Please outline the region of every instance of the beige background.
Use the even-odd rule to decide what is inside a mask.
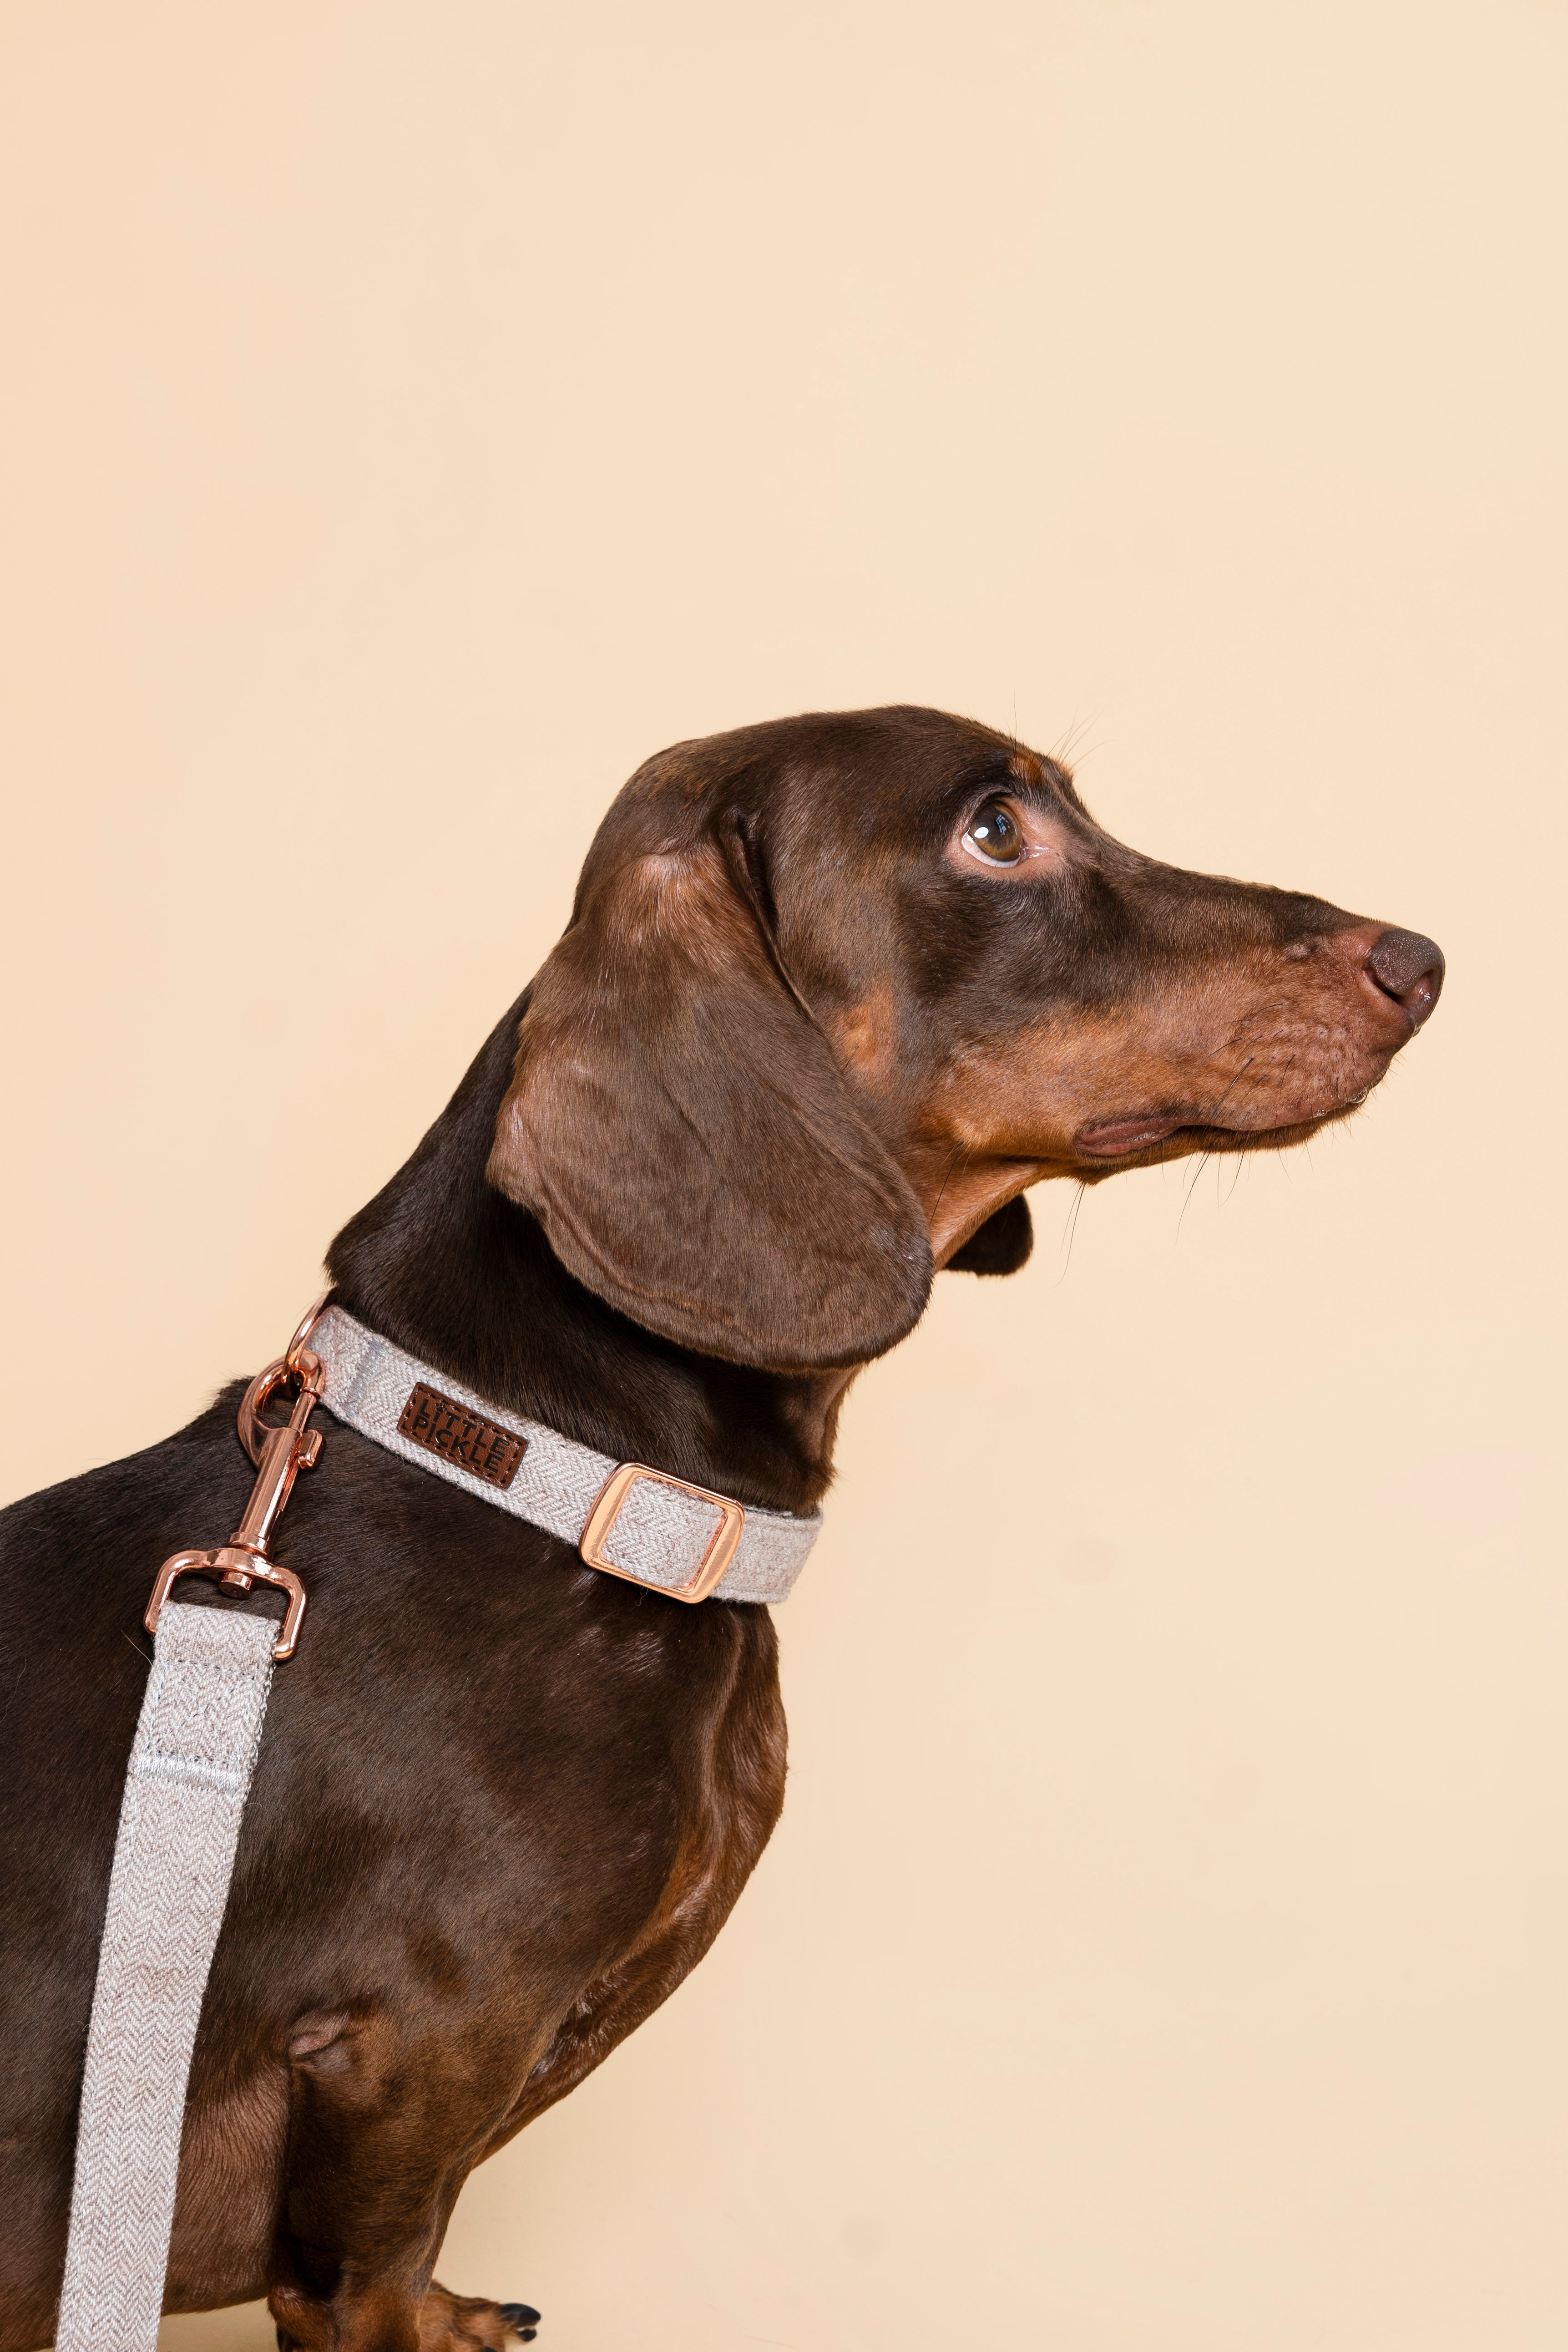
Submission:
[[[452,2284],[542,2304],[541,2352],[885,2352],[920,2343],[1099,2352],[1534,2352],[1563,2342],[1564,1947],[1558,1251],[1565,12],[1527,2],[758,7],[9,0],[0,19],[7,950],[5,1476],[15,1492],[151,1442],[273,1350],[311,1291],[327,1237],[408,1150],[561,925],[582,848],[616,784],[664,741],[800,708],[923,699],[1075,748],[1084,793],[1113,831],[1176,861],[1296,885],[1438,936],[1451,961],[1440,1014],[1351,1135],[1191,1181],[1187,1167],[1037,1196],[1038,1256],[1011,1286],[944,1280],[925,1326],[852,1399],[828,1536],[781,1621],[794,1764],[787,1821],[714,1957],[605,2072],[470,2184],[442,2263]],[[169,2347],[261,2352],[256,2311],[171,2325]]]

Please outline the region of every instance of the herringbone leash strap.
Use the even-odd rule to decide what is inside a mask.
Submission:
[[[67,2259],[56,2343],[57,2352],[154,2352],[162,2300],[191,2058],[206,1983],[226,1904],[236,1846],[271,1684],[277,1624],[264,1617],[172,1602],[163,1607],[122,1802],[89,2035]]]

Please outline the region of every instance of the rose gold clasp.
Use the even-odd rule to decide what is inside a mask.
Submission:
[[[298,1578],[267,1558],[268,1543],[300,1469],[312,1467],[320,1451],[321,1434],[305,1426],[325,1384],[322,1362],[304,1344],[329,1294],[323,1294],[296,1331],[283,1358],[266,1368],[250,1384],[237,1412],[238,1434],[258,1474],[240,1523],[228,1543],[213,1550],[176,1552],[160,1569],[144,1618],[145,1628],[152,1633],[172,1584],[185,1573],[211,1576],[224,1591],[242,1594],[260,1581],[284,1590],[289,1600],[273,1656],[281,1661],[293,1654],[306,1606],[306,1592]],[[278,1390],[298,1382],[298,1395],[287,1423],[275,1423],[262,1419],[263,1410]]]

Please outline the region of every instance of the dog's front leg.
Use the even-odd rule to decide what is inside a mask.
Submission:
[[[486,2151],[528,2062],[521,2042],[506,2032],[410,2035],[384,2014],[366,2020],[327,2020],[299,2038],[316,2044],[296,2053],[287,2159],[267,2296],[282,2346],[315,2352],[498,2352],[508,2332],[520,2332],[536,2315],[521,2306],[459,2297],[433,2283],[432,2273],[454,2204],[468,2171]]]

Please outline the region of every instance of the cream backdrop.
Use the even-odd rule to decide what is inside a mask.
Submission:
[[[7,942],[5,1477],[17,1492],[152,1442],[274,1350],[311,1293],[327,1238],[408,1151],[561,926],[584,845],[619,782],[665,741],[802,708],[928,700],[1071,750],[1090,804],[1117,835],[1180,863],[1295,885],[1438,937],[1450,959],[1441,1011],[1354,1129],[1292,1157],[1036,1194],[1036,1260],[1011,1284],[943,1277],[925,1324],[852,1395],[826,1537],[780,1622],[794,1761],[786,1822],[713,1957],[611,2064],[465,2190],[440,2268],[453,2284],[544,2305],[542,2352],[883,2352],[923,2343],[1092,2352],[1538,2352],[1563,2342],[1564,1941],[1554,1053],[1562,878],[1563,9],[1516,0],[791,7],[10,0],[0,18]],[[270,2347],[260,2307],[169,2325],[167,2352]]]

